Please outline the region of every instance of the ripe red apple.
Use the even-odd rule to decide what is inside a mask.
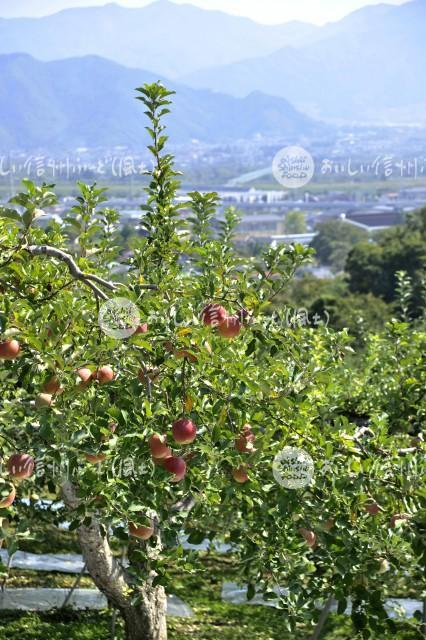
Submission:
[[[178,482],[182,480],[185,476],[186,472],[186,464],[184,459],[180,457],[174,456],[165,459],[164,464],[164,468],[175,476],[171,478],[171,482]]]
[[[375,516],[380,512],[380,508],[378,504],[375,502],[374,502],[367,504],[365,507],[365,511],[370,515]]]
[[[81,368],[77,370],[77,374],[81,381],[77,386],[78,391],[79,390],[85,390],[92,382],[93,378],[93,374],[91,370],[87,368]]]
[[[195,425],[190,419],[184,418],[180,418],[173,423],[172,428],[173,437],[175,441],[179,444],[189,444],[193,442],[196,438],[197,430]]]
[[[249,453],[255,451],[254,447],[255,435],[252,433],[250,424],[247,424],[243,426],[242,432],[239,436],[235,441],[235,446],[238,452],[243,453]]]
[[[9,494],[2,498],[0,496],[0,509],[4,509],[10,507],[13,503],[16,497],[16,491],[12,484],[11,486],[10,484],[11,489],[9,493]]]
[[[238,319],[239,319],[241,323],[248,322],[250,319],[250,315],[248,311],[244,308],[243,308],[239,310],[236,315]]]
[[[155,459],[162,459],[167,458],[172,456],[172,452],[170,448],[166,443],[166,436],[161,435],[157,434],[153,434],[150,438],[148,442],[152,457]]]
[[[214,303],[209,303],[203,310],[201,314],[202,320],[205,326],[218,326],[226,319],[227,315],[226,309],[222,306]]]
[[[145,541],[149,539],[154,533],[154,527],[152,521],[150,526],[143,526],[145,525],[138,526],[131,522],[129,524],[129,533],[133,536]]]
[[[240,320],[235,316],[228,316],[222,323],[218,325],[218,333],[223,337],[229,339],[235,337],[240,333],[242,326]]]
[[[92,454],[86,453],[85,452],[85,457],[87,461],[93,464],[97,464],[103,462],[107,457],[105,453]]]
[[[112,382],[114,379],[114,373],[113,369],[109,366],[105,365],[96,370],[93,375],[94,379],[98,380],[99,384],[102,385]]]
[[[46,408],[50,407],[52,405],[53,399],[51,394],[43,393],[36,395],[35,402],[35,406],[37,409]]]
[[[14,359],[19,355],[20,351],[20,345],[17,340],[11,339],[13,340],[7,340],[0,343],[0,359],[10,360]]]
[[[243,484],[250,480],[246,469],[243,465],[239,467],[232,470],[232,474],[235,481],[241,484]]]
[[[43,388],[43,392],[47,394],[59,394],[63,392],[63,389],[60,384],[56,376],[52,376],[44,385]]]
[[[316,545],[316,534],[312,531],[302,527],[298,529],[300,534],[304,539],[310,548],[314,548]]]
[[[13,478],[22,479],[31,477],[34,471],[35,465],[35,461],[33,457],[29,454],[25,454],[15,453],[9,459],[7,463],[7,468],[9,473]]]
[[[147,323],[143,323],[143,324],[138,325],[134,334],[135,335],[148,333],[148,325]]]

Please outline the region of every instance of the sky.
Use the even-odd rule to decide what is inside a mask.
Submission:
[[[350,12],[369,4],[380,4],[383,0],[189,0],[189,3],[205,9],[215,9],[238,15],[247,16],[259,22],[270,23],[280,23],[296,19],[319,24],[340,19]],[[108,0],[0,0],[0,17],[37,16],[46,15],[68,7],[103,5]],[[153,0],[118,0],[119,4],[131,7],[139,7],[150,4]],[[387,4],[402,4],[408,0],[385,0]],[[188,0],[172,0],[178,3],[188,3]]]

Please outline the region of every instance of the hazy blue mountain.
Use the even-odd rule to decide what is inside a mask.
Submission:
[[[133,148],[140,148],[146,140],[145,120],[140,103],[135,100],[135,88],[158,79],[156,75],[146,71],[126,68],[108,60],[95,56],[48,62],[41,62],[25,54],[0,55],[0,150],[37,148],[70,150],[82,146],[93,147],[97,146],[108,147],[125,144]],[[196,138],[202,141],[211,142],[249,138],[256,135],[287,137],[294,143],[302,136],[324,132],[324,126],[299,113],[284,99],[255,92],[242,99],[205,90],[195,90],[166,81],[168,87],[177,91],[172,115],[168,117],[169,129],[173,142],[180,143]]]
[[[316,117],[345,120],[376,121],[418,118],[422,111],[426,123],[426,83],[422,81],[426,56],[426,0],[414,0],[401,6],[379,5],[366,7],[351,14],[339,22],[321,27],[302,48],[286,47],[268,55],[183,76],[181,80],[195,87],[208,87],[242,97],[255,89],[274,95],[284,96],[300,109]]]
[[[113,3],[98,7],[69,9],[43,18],[28,18],[0,19],[0,53],[26,52],[41,60],[49,60],[93,54],[108,58],[127,66],[147,69],[169,77],[176,77],[204,67],[226,64],[254,56],[264,55],[287,45],[296,45],[308,39],[318,28],[302,22],[292,22],[281,25],[261,25],[249,19],[230,15],[217,11],[207,11],[188,4],[176,4],[167,0],[158,0],[143,8],[125,8]]]

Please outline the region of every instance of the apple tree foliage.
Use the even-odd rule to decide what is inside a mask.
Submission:
[[[365,638],[389,624],[383,603],[398,578],[406,576],[421,584],[425,536],[424,447],[421,434],[425,421],[425,329],[423,324],[393,321],[380,336],[370,336],[364,353],[354,358],[347,333],[290,324],[284,309],[270,309],[298,268],[308,262],[313,251],[298,245],[265,250],[260,258],[241,258],[234,249],[233,237],[239,218],[232,208],[216,219],[217,194],[190,192],[186,202],[175,200],[179,183],[172,156],[165,152],[164,116],[169,112],[170,93],[157,83],[138,90],[149,120],[148,132],[153,160],[140,223],[145,235],[132,241],[131,255],[123,255],[117,240],[120,214],[107,206],[105,189],[79,183],[80,195],[62,220],[53,217],[46,225],[43,213],[56,205],[55,186],[24,181],[24,189],[0,209],[0,342],[16,339],[22,347],[18,358],[0,361],[0,423],[1,487],[10,486],[6,462],[13,453],[31,454],[38,463],[31,478],[15,482],[17,497],[12,507],[0,510],[2,537],[11,553],[29,535],[38,513],[25,507],[22,498],[60,500],[64,481],[69,480],[79,499],[66,514],[72,531],[95,519],[103,536],[127,551],[130,563],[126,581],[135,607],[147,577],[154,575],[153,583],[173,592],[172,570],[195,571],[198,555],[182,549],[183,534],[196,544],[206,538],[231,544],[250,598],[259,590],[268,599],[280,595],[284,623],[291,628],[299,621],[315,623],[325,602],[333,596],[342,612],[352,598],[352,619]],[[149,330],[124,339],[109,338],[98,324],[98,314],[106,298],[124,297],[134,302]],[[276,484],[271,470],[274,458],[286,445],[304,449],[314,459],[315,473],[310,485],[295,491]],[[165,435],[174,455],[184,457],[188,470],[181,482],[171,482],[172,474],[153,460],[147,441],[155,433]],[[229,314],[241,314],[241,333],[230,340],[202,322],[201,312],[210,301],[224,306]],[[194,443],[178,446],[171,434],[172,421],[186,415],[198,426]],[[115,378],[105,385],[94,379],[84,383],[75,373],[84,367],[94,372],[103,366],[111,366]],[[148,524],[153,517],[157,533],[145,543],[129,535],[129,523]],[[255,436],[254,448],[241,454],[234,444],[247,422]],[[61,387],[46,407],[38,398],[54,375]],[[231,471],[244,467],[249,481],[238,484]],[[86,454],[103,458],[97,465],[90,462]]]

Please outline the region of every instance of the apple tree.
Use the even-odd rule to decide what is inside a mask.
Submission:
[[[61,221],[53,217],[46,225],[44,214],[56,204],[54,186],[23,181],[25,189],[0,210],[0,377],[1,533],[11,553],[31,526],[31,517],[21,501],[25,497],[63,498],[71,531],[76,531],[91,578],[123,617],[128,640],[164,640],[166,636],[166,591],[173,591],[171,568],[187,571],[196,560],[182,549],[182,535],[192,542],[219,539],[229,542],[240,560],[241,578],[249,583],[249,598],[259,589],[267,599],[278,595],[288,624],[319,619],[318,603],[328,606],[334,597],[343,610],[350,596],[354,600],[353,617],[361,629],[384,625],[383,593],[387,572],[420,564],[421,504],[414,466],[401,472],[401,458],[421,464],[422,446],[419,440],[404,453],[406,433],[394,438],[385,407],[367,403],[362,373],[352,375],[345,362],[352,352],[347,334],[290,323],[285,309],[274,309],[274,302],[300,266],[310,260],[311,250],[297,245],[266,250],[259,259],[241,258],[232,246],[238,215],[230,208],[217,220],[217,194],[192,192],[184,204],[176,199],[179,183],[172,156],[165,151],[164,117],[169,111],[171,93],[158,83],[138,89],[148,120],[149,148],[153,156],[141,221],[143,236],[133,240],[130,255],[123,255],[118,240],[119,213],[107,207],[105,189],[79,183],[80,196]],[[304,451],[313,459],[315,472],[302,489],[283,487],[273,474],[274,460],[286,446]],[[409,361],[417,363],[410,389],[419,385],[424,334],[420,335]],[[365,407],[364,426],[353,413],[349,388]],[[126,548],[126,564],[114,549]],[[412,401],[420,405],[425,399],[419,395]]]

